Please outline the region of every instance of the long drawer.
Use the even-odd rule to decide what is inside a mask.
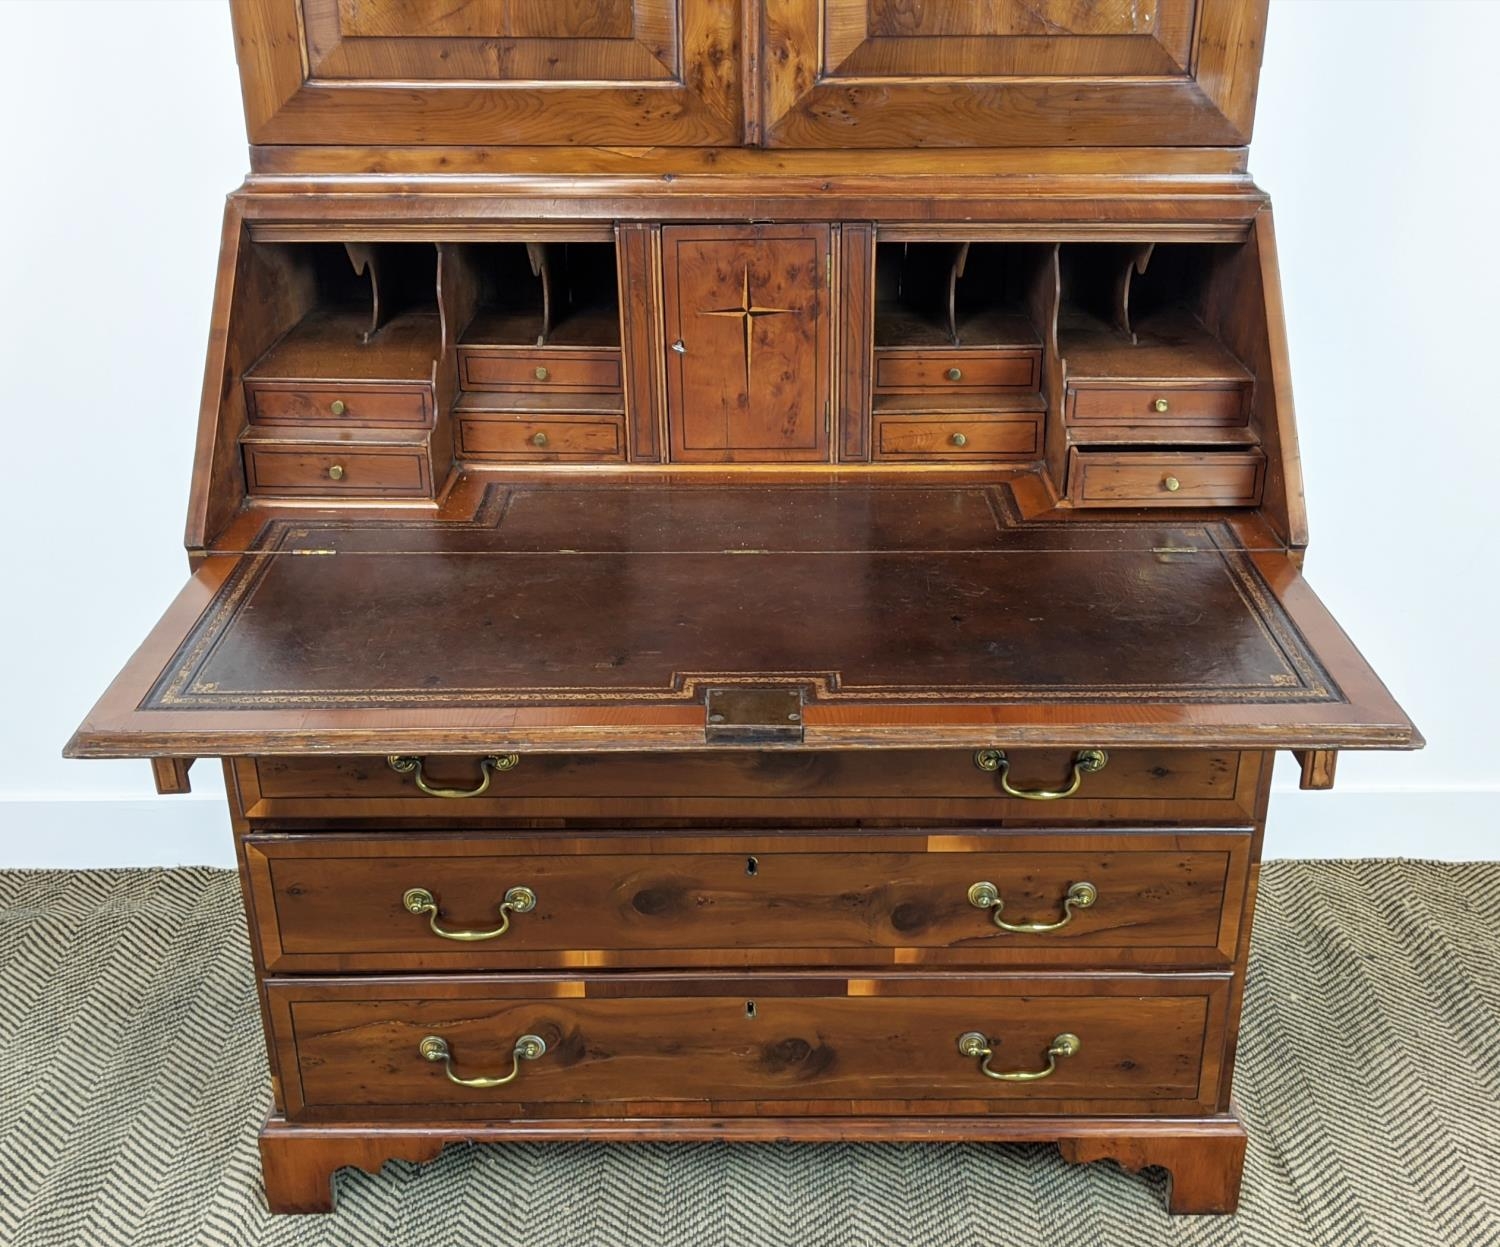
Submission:
[[[535,977],[269,980],[266,991],[287,1117],[292,1120],[509,1119],[569,1117],[896,1114],[1181,1114],[1214,1111],[1223,1061],[1230,980],[1218,975],[928,978],[898,975],[865,978],[636,975],[539,980]],[[1044,1075],[1020,1080],[987,1076],[984,1065],[996,1074]]]
[[[858,835],[770,831],[736,835],[678,832],[643,834],[276,834],[247,836],[243,847],[263,964],[272,972],[510,970],[580,967],[1043,965],[1080,969],[1119,966],[1226,966],[1234,959],[1249,868],[1252,833],[1245,830],[1115,834],[890,832]]]
[[[483,795],[462,800],[424,795],[413,769],[396,770],[382,757],[236,759],[232,770],[246,816],[254,820],[377,818],[455,821],[536,818],[675,819],[734,818],[984,820],[1240,823],[1253,820],[1267,754],[1219,750],[1126,749],[1110,751],[1104,768],[1080,775],[1076,794],[1061,800],[1039,801],[1007,796],[1002,784],[1028,792],[1065,790],[1079,754],[1070,750],[1026,749],[1008,751],[1005,773],[979,768],[974,751],[956,750],[807,751],[735,751],[638,754],[527,754],[510,770],[494,773]],[[436,757],[423,759],[422,778],[432,788],[459,792],[478,787],[484,772],[479,757]]]

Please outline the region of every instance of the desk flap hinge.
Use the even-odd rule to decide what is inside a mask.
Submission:
[[[763,743],[801,743],[803,739],[803,692],[801,688],[771,688],[730,686],[709,689],[705,700],[706,716],[705,738],[708,744]]]

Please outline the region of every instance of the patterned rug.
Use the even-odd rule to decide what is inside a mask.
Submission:
[[[378,1178],[348,1170],[338,1176],[339,1213],[325,1218],[270,1218],[261,1193],[255,1135],[268,1106],[264,1058],[236,877],[218,870],[0,873],[0,1244],[316,1244],[710,1247],[894,1247],[905,1244],[1073,1247],[1154,1245],[1500,1244],[1500,865],[1360,861],[1269,863],[1265,869],[1236,1085],[1251,1137],[1242,1211],[1236,1218],[1169,1218],[1162,1211],[1163,1180],[1129,1176],[1111,1163],[1066,1167],[1051,1146],[545,1145],[452,1148],[429,1166],[389,1165]]]

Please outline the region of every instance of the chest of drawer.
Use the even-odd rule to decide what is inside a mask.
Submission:
[[[250,419],[257,424],[384,426],[426,427],[432,423],[433,410],[431,386],[418,384],[399,385],[364,382],[338,383],[307,383],[286,381],[246,380],[245,387]]]
[[[1068,416],[1072,423],[1140,426],[1233,427],[1244,425],[1248,418],[1249,386],[1237,384],[1221,384],[1187,388],[1171,386],[1070,386],[1068,397]]]
[[[549,969],[575,966],[644,967],[933,964],[1024,964],[1087,968],[1136,965],[1223,966],[1233,961],[1249,866],[1250,832],[1139,833],[1134,835],[892,832],[863,836],[767,831],[733,836],[679,832],[582,836],[573,833],[321,835],[257,835],[246,838],[245,853],[263,962],[273,972]]]
[[[942,415],[934,417],[883,417],[876,420],[876,455],[885,460],[929,459],[1025,459],[1034,457],[1040,450],[1040,416],[1027,415],[983,417],[959,415]]]
[[[459,353],[462,387],[467,390],[550,392],[615,392],[622,387],[621,357],[619,350],[593,350],[566,348],[539,350],[486,346],[460,346]]]
[[[981,769],[975,750],[747,751],[525,755],[503,772],[470,755],[421,758],[421,769],[394,769],[387,757],[261,757],[234,760],[231,772],[250,820],[380,818],[445,822],[526,818],[679,819],[707,818],[770,819],[1036,820],[1239,823],[1252,820],[1267,754],[1227,750],[1123,749],[1109,751],[1103,769],[1078,775],[1077,791],[1061,799],[1035,800],[1009,795],[1005,788],[1033,794],[1065,791],[1072,785],[1080,750],[1009,749],[1004,771]],[[449,794],[484,790],[471,797],[425,793],[425,788]]]
[[[457,450],[461,457],[469,459],[616,461],[624,459],[624,421],[619,418],[579,415],[461,418],[456,425],[458,433]]]
[[[1243,452],[1164,453],[1073,451],[1069,475],[1069,494],[1077,505],[1138,507],[1247,506],[1259,502],[1266,460],[1259,451]]]
[[[634,975],[623,979],[600,977],[269,981],[266,988],[288,1118],[293,1120],[667,1116],[1050,1113],[1169,1114],[1208,1110],[1218,1090],[1230,981],[1211,975],[1048,979],[994,976],[933,979],[895,975],[860,979]]]
[[[266,496],[373,497],[427,497],[432,493],[431,463],[426,444],[377,445],[330,441],[282,441],[244,439],[242,445],[249,493]]]
[[[939,350],[876,350],[874,385],[877,392],[907,392],[928,391],[960,393],[975,390],[1035,390],[1038,384],[1040,365],[1040,351],[1032,348],[945,351]]]

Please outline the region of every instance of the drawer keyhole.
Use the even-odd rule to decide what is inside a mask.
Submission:
[[[753,877],[757,875],[759,867],[758,859],[753,856],[747,857],[746,870],[746,875]]]
[[[753,1020],[757,1015],[757,1007],[755,1001],[751,1000],[746,1002],[745,1009],[746,1017]]]

